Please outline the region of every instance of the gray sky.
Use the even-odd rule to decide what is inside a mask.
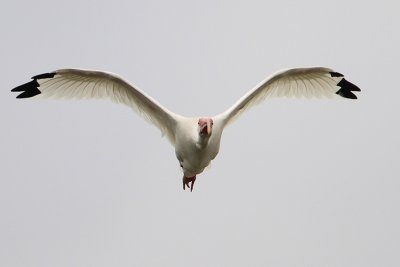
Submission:
[[[399,4],[395,1],[162,1],[28,1],[4,0],[0,12],[1,54],[0,137],[0,266],[14,267],[59,266],[369,266],[400,266],[400,223],[399,107],[398,64],[400,59]],[[209,169],[199,176],[193,193],[181,190],[182,175],[172,147],[156,128],[148,124],[128,108],[105,101],[16,100],[9,90],[36,74],[69,67],[108,70],[122,75],[171,110],[182,115],[213,115],[224,110],[265,77],[282,68],[316,65],[334,68],[363,89],[358,100],[302,100],[272,99],[249,111],[224,132],[220,153]]]

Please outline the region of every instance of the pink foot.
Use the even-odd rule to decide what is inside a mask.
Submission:
[[[185,191],[186,186],[191,189],[189,190],[192,192],[195,180],[196,180],[196,176],[190,177],[183,176],[183,188]],[[190,181],[191,183],[189,187],[189,185]]]

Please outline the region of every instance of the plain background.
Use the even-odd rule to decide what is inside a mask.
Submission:
[[[0,135],[0,266],[14,267],[21,266],[278,266],[400,266],[400,240],[399,87],[398,81],[400,7],[397,1],[216,1],[77,1],[27,1],[7,0],[1,2],[0,17],[1,128]],[[189,116],[218,114],[224,110],[265,77],[280,69],[301,66],[326,66],[342,73],[362,89],[358,100],[318,100],[272,99],[249,111],[224,132],[220,154],[209,169],[199,176],[193,193],[182,190],[181,173],[172,147],[156,128],[148,124],[128,108],[105,101],[16,100],[12,88],[28,81],[31,76],[61,68],[71,67],[106,70],[120,74],[176,113]]]

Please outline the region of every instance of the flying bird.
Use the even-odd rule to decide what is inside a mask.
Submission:
[[[352,99],[358,99],[353,91],[361,91],[358,87],[345,79],[343,75],[331,69],[322,67],[309,67],[307,68],[294,68],[279,71],[268,77],[249,91],[227,110],[215,116],[186,117],[172,112],[160,104],[141,90],[118,75],[109,72],[77,69],[62,69],[51,72],[33,76],[31,81],[12,89],[12,92],[21,92],[16,98],[27,98],[40,96],[54,98],[78,99],[91,98],[108,98],[115,102],[127,105],[149,122],[159,128],[175,148],[175,153],[183,172],[183,190],[187,187],[192,191],[197,175],[201,173],[217,155],[219,151],[221,138],[224,128],[240,116],[244,111],[270,97],[323,98],[329,98],[340,97]]]

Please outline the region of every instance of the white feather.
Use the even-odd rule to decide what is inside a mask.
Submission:
[[[329,74],[334,71],[331,69],[320,67],[314,67],[310,68],[299,68],[283,70],[272,75],[260,83],[241,98],[232,106],[224,112],[218,115],[225,123],[227,125],[237,119],[242,113],[255,105],[259,104],[267,98],[276,97],[314,98],[331,98],[340,97],[335,93],[340,89],[337,85],[342,78],[343,77],[333,77]]]
[[[74,69],[63,69],[55,71],[54,78],[41,79],[37,79],[40,86],[41,96],[45,97],[67,99],[84,99],[88,98],[103,99],[109,99],[117,103],[121,103],[130,107],[148,121],[156,126],[161,130],[162,134],[167,136],[171,143],[175,144],[175,136],[174,132],[176,121],[179,116],[173,113],[148,96],[142,91],[129,83],[117,75],[109,72]]]

